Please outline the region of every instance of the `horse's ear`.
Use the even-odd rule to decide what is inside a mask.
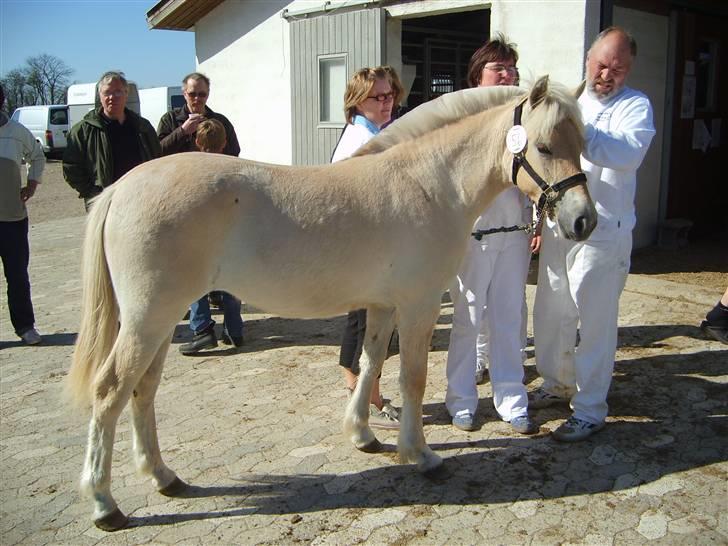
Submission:
[[[531,108],[535,108],[545,97],[547,93],[548,89],[549,76],[547,75],[541,77],[535,84],[532,89],[530,93],[529,100]]]
[[[586,80],[582,80],[582,81],[579,86],[575,89],[573,93],[574,97],[578,99],[584,91],[586,83]]]

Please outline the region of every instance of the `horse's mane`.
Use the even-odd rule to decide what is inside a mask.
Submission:
[[[463,118],[506,103],[512,99],[533,93],[538,96],[536,104],[532,107],[529,99],[524,108],[524,123],[528,116],[532,115],[539,135],[530,135],[530,139],[548,135],[561,120],[568,119],[582,132],[583,126],[580,110],[576,101],[574,92],[562,85],[552,82],[546,76],[539,79],[531,89],[509,86],[499,86],[472,88],[449,93],[419,106],[405,115],[373,138],[356,152],[353,156],[359,156],[379,153],[397,144],[414,139],[424,134],[458,121]],[[539,94],[536,90],[541,86],[546,93]]]
[[[504,104],[514,97],[525,95],[527,91],[518,87],[508,86],[491,86],[465,89],[446,94],[438,98],[420,105],[397,120],[359,149],[353,156],[358,156],[378,153],[399,143],[412,140],[426,133],[487,109]]]

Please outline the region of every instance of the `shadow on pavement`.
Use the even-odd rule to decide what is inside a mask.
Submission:
[[[40,344],[33,346],[38,348],[54,346],[70,346],[74,344],[78,333],[68,333],[46,334],[41,333],[42,339]],[[10,342],[0,342],[0,349],[25,346],[25,344],[22,340],[18,339]]]
[[[132,526],[176,524],[185,521],[241,516],[251,513],[285,515],[344,508],[355,509],[424,505],[425,510],[440,504],[476,505],[569,497],[605,492],[624,492],[623,508],[628,509],[631,489],[673,474],[679,483],[681,472],[728,460],[728,405],[722,385],[710,379],[724,374],[728,351],[719,350],[682,354],[649,356],[618,361],[609,400],[611,416],[607,427],[587,441],[571,444],[556,443],[544,430],[533,438],[519,435],[472,439],[464,434],[464,440],[429,444],[439,453],[476,448],[478,452],[458,453],[445,458],[444,479],[431,480],[417,472],[413,466],[392,464],[354,474],[296,474],[269,475],[253,474],[230,478],[241,483],[221,486],[190,486],[183,498],[224,497],[231,508],[216,511],[131,517]],[[450,426],[444,404],[425,404],[431,426]],[[569,411],[564,405],[533,412],[539,424],[568,417]],[[492,412],[491,399],[482,399],[479,413]],[[385,444],[385,456],[393,459],[394,444]],[[728,472],[712,467],[708,473]]]

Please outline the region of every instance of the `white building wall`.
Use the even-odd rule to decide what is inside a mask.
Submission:
[[[578,0],[568,1],[560,0],[522,1],[494,0],[491,4],[491,33],[499,31],[504,33],[508,39],[516,43],[519,54],[519,67],[522,81],[529,84],[547,73],[553,80],[575,88],[584,77],[584,64],[586,52],[590,43],[599,31],[600,9],[600,2],[596,0]]]
[[[263,2],[248,0],[228,0],[220,5],[195,25],[197,69],[212,79],[209,106],[227,116],[235,126],[241,146],[241,157],[278,164],[292,164],[292,110],[289,23],[280,16],[283,8],[293,12],[321,7],[324,3],[319,0],[267,0]],[[522,78],[527,82],[547,73],[555,80],[571,86],[577,85],[583,77],[584,56],[588,43],[598,31],[599,2],[595,0],[547,0],[536,2],[497,0],[486,2],[475,0],[425,0],[418,2],[388,6],[387,10],[394,19],[491,7],[491,31],[502,31],[518,45]],[[393,36],[400,24],[388,25],[389,61],[400,69],[399,37]]]
[[[289,24],[280,15],[284,8],[296,8],[297,4],[311,5],[306,1],[291,2],[278,0],[254,1],[235,1],[223,2],[195,25],[197,69],[211,79],[209,106],[228,117],[234,126],[241,146],[241,158],[280,164],[291,164],[292,160],[290,59]]]

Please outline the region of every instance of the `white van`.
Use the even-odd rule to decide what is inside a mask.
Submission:
[[[66,146],[66,137],[69,127],[68,107],[64,105],[40,105],[20,107],[13,112],[11,119],[27,127],[41,146],[46,155],[62,153]]]
[[[87,112],[101,106],[99,97],[96,88],[97,83],[82,83],[69,86],[67,94],[67,98],[70,127],[81,121]],[[140,109],[139,96],[136,84],[132,82],[128,82],[128,95],[126,107],[138,114],[140,113]]]
[[[139,93],[141,116],[149,121],[154,128],[157,129],[162,116],[172,109],[184,106],[185,101],[181,86],[167,86],[165,87],[160,87],[140,89]]]

